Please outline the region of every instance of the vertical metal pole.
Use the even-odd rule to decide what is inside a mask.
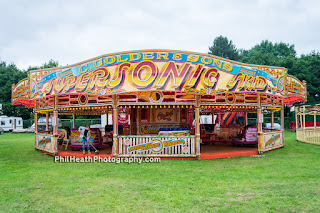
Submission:
[[[297,107],[294,108],[295,112],[295,119],[296,123],[295,128],[296,130],[298,126],[298,117],[297,112],[298,114],[297,109]]]
[[[281,128],[283,134],[284,132],[284,108],[283,99],[282,101],[281,116]]]
[[[300,118],[300,127],[302,130],[303,126],[302,121],[303,123],[302,118],[302,113],[301,111],[299,116]],[[299,112],[301,109],[301,107],[299,107]]]
[[[53,119],[56,120],[51,122],[55,122],[55,124],[57,125],[53,126],[53,138],[54,142],[53,147],[53,151],[55,151],[54,155],[56,155],[58,152],[57,148],[58,146],[57,147],[58,137],[58,119],[57,102],[57,97],[55,94],[54,98],[54,102]]]
[[[257,111],[258,119],[258,133],[260,133],[261,135],[262,131],[262,123],[260,122],[259,121],[260,116],[262,115],[261,101],[261,97],[259,94],[258,99],[258,107]]]
[[[245,126],[249,125],[248,124],[248,112],[245,112]]]
[[[317,136],[316,131],[316,111],[314,111],[314,129],[311,134],[312,134],[312,137],[310,138],[312,142],[316,142],[316,134]]]
[[[305,110],[305,106],[303,106],[303,129],[305,129],[306,120],[305,113],[306,115]]]
[[[314,129],[316,129],[316,112],[314,112]]]
[[[118,109],[116,105],[113,109],[113,132],[114,136],[118,136]]]
[[[274,112],[272,109],[271,114],[271,129],[274,129]]]
[[[58,112],[59,111],[55,110],[53,112],[53,119],[55,119],[55,124],[57,125],[53,126],[53,135],[57,135],[58,133]]]
[[[282,98],[281,116],[281,130],[282,136],[283,146],[284,144],[284,101]]]
[[[56,124],[53,129],[53,134],[55,138],[54,139],[53,151],[57,152],[53,155],[56,155],[58,151],[57,148],[58,148],[57,144],[58,146],[57,142],[58,144],[58,112],[56,108],[53,112],[54,112],[54,118],[52,118],[56,120],[55,121]]]
[[[260,123],[259,119],[262,114],[261,103],[261,98],[259,93],[258,98],[258,106],[257,111],[258,127],[258,151],[260,155],[262,152],[261,143],[263,143],[262,141],[263,137],[262,132],[262,123]]]
[[[300,140],[300,136],[299,138],[300,134],[300,130],[299,132],[297,131],[298,127],[298,114],[297,116],[298,112],[298,107],[296,107],[294,108],[295,112],[295,118],[296,124],[295,125],[296,135],[296,139],[299,140]]]
[[[54,126],[53,127],[53,135],[57,135],[58,133],[58,118],[57,103],[57,97],[55,94],[54,99],[54,106],[53,115],[53,119],[55,119],[55,121],[56,125]],[[52,122],[54,122],[53,120]]]
[[[75,112],[73,112],[72,117],[73,115],[72,128],[75,129],[76,127],[75,123],[75,119],[76,117]]]
[[[49,116],[50,116],[48,111],[47,113],[46,111],[46,131],[49,131]]]
[[[37,114],[39,113],[35,112],[34,117],[35,131],[35,148],[37,145],[37,132],[38,134],[37,127],[38,122],[37,118]]]
[[[214,121],[214,115],[213,108],[211,109],[212,117],[212,124],[216,123]]]
[[[114,95],[113,98],[113,148],[112,150],[113,156],[117,156],[118,152],[117,147],[118,149],[118,110],[117,99],[117,95]]]
[[[306,126],[305,127],[306,123],[306,118],[305,113],[306,115],[305,106],[303,106],[303,141],[306,142],[306,132],[305,128]]]
[[[195,127],[196,143],[196,153],[197,159],[200,159],[200,141],[201,143],[200,136],[200,121],[199,123],[200,119],[200,105],[199,100],[200,98],[197,94],[196,98],[195,113]]]
[[[35,129],[35,133],[38,133],[37,128],[38,123],[37,114],[39,113],[35,112],[34,117]]]

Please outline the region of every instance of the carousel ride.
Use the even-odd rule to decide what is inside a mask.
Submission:
[[[51,116],[53,129],[48,128],[44,131],[35,133],[35,149],[54,155],[58,155],[63,151],[59,148],[58,141],[59,137],[66,141],[65,146],[75,148],[82,145],[75,119],[77,115],[105,115],[112,114],[112,125],[107,121],[106,125],[99,128],[92,128],[91,142],[99,149],[106,143],[110,144],[110,154],[115,157],[137,156],[144,157],[151,156],[200,158],[203,144],[230,143],[230,144],[257,145],[256,152],[261,153],[284,146],[284,106],[306,101],[306,82],[289,75],[286,68],[245,64],[205,54],[181,51],[161,50],[143,50],[108,54],[69,66],[40,70],[30,71],[27,78],[12,86],[12,105],[24,105],[35,110],[35,123],[37,127],[37,118],[39,114],[45,115],[48,121]],[[58,115],[72,115],[73,123],[69,138],[65,132],[58,127]],[[281,117],[281,129],[274,128],[273,116],[275,111],[280,111]],[[261,128],[264,122],[263,113],[271,113],[271,128]],[[256,113],[257,121],[255,125],[248,125],[247,118],[249,113]],[[201,122],[203,115],[211,118],[211,124]],[[122,116],[128,117],[127,125],[119,124]]]

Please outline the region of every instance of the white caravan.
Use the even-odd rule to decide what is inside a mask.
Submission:
[[[21,117],[12,117],[4,116],[0,116],[0,127],[4,129],[4,131],[12,131],[13,129],[14,123],[14,121],[16,125],[16,129],[23,129],[23,121]]]

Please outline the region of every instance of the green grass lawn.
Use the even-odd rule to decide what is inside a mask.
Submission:
[[[0,136],[0,211],[8,212],[25,211],[40,211],[59,212],[72,211],[83,212],[87,211],[138,212],[204,212],[209,211],[232,212],[320,212],[320,146],[296,142],[294,133],[285,132],[285,148],[266,153],[261,157],[239,157],[235,158],[195,161],[171,160],[163,160],[159,163],[147,164],[141,164],[81,163],[53,163],[53,157],[34,150],[34,134],[15,134],[7,133]]]

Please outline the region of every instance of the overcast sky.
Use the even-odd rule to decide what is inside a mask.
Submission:
[[[214,38],[220,35],[226,36],[233,41],[237,48],[249,49],[263,40],[267,39],[273,42],[283,42],[295,45],[298,55],[320,50],[320,1],[277,0],[243,1],[186,0],[180,1],[170,0],[166,1],[154,0],[140,1],[136,0],[126,1],[116,0],[108,1],[54,0],[46,1],[26,0],[22,1],[10,0],[0,0],[0,18],[1,22],[0,41],[0,61],[13,62],[21,69],[26,69],[29,65],[38,66],[51,59],[57,60],[62,65],[72,64],[108,53],[131,50],[152,49],[170,49],[191,51],[204,53],[208,53],[208,46],[212,45]]]

